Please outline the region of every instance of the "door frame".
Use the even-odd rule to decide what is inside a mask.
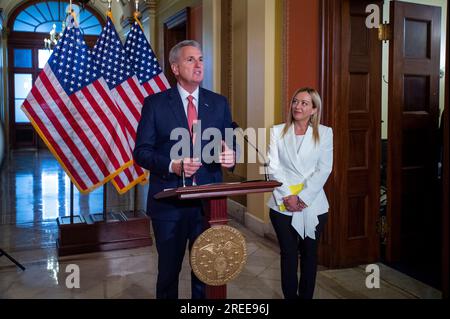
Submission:
[[[341,1],[333,1],[321,0],[319,9],[320,15],[320,50],[321,54],[319,70],[319,89],[322,95],[322,104],[328,106],[322,110],[323,122],[332,127],[336,126],[337,118],[336,105],[339,98],[338,94],[339,80],[336,75],[341,73],[341,53],[342,49],[340,40],[341,24],[341,14],[342,8]],[[339,225],[339,208],[340,202],[338,196],[334,196],[334,191],[342,182],[342,175],[334,173],[344,169],[340,164],[344,161],[339,161],[339,155],[335,151],[333,170],[325,186],[325,190],[329,201],[332,212],[328,218],[328,223],[324,230],[319,248],[319,263],[332,268],[339,266],[338,256],[342,253],[337,228],[327,225]]]
[[[172,72],[170,63],[169,58],[169,54],[174,42],[172,40],[175,36],[175,29],[180,28],[184,28],[184,39],[189,39],[189,31],[191,27],[190,14],[190,7],[185,7],[165,20],[163,24],[163,30],[164,40],[163,44],[164,50],[164,72],[171,86],[173,86],[177,83],[175,77]]]
[[[450,146],[449,135],[450,126],[449,111],[450,106],[449,103],[450,88],[449,84],[450,80],[449,74],[450,70],[449,63],[450,65],[450,24],[449,20],[450,8],[447,4],[447,28],[446,51],[446,85],[445,83],[446,91],[444,113],[444,129],[444,146],[443,169],[443,194],[442,229],[442,238],[443,242],[442,249],[442,286],[443,298],[449,298],[449,248],[449,224],[450,222],[449,217],[450,213],[449,208],[449,179],[450,175],[449,168],[450,157],[449,150]]]

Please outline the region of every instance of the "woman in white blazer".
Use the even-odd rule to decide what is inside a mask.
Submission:
[[[269,172],[274,179],[284,184],[276,188],[267,204],[270,208],[270,217],[277,236],[280,247],[282,289],[286,299],[298,298],[312,299],[314,293],[317,265],[317,252],[319,236],[326,222],[329,205],[323,187],[331,172],[333,159],[333,133],[330,127],[320,125],[322,106],[320,95],[312,88],[302,88],[296,91],[291,101],[286,123],[274,126],[270,131],[269,162]],[[300,281],[297,274],[299,254],[300,256]]]

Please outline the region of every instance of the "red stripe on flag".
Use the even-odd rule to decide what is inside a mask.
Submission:
[[[40,79],[50,95],[54,102],[59,101],[57,104],[65,118],[70,125],[74,131],[84,143],[84,145],[94,160],[104,176],[108,176],[109,174],[108,170],[105,164],[96,149],[91,142],[91,141],[86,135],[84,131],[80,126],[67,107],[65,102],[61,97],[56,91],[53,85],[47,76],[46,72],[42,72]]]
[[[149,95],[151,95],[155,93],[153,90],[153,89],[149,83],[150,82],[145,82],[143,85],[144,88]]]
[[[124,148],[121,141],[119,137],[116,133],[116,129],[114,127],[112,123],[101,107],[98,102],[93,96],[87,87],[86,87],[81,90],[81,92],[86,98],[90,104],[92,108],[106,128],[112,137],[114,142],[117,146],[123,160],[124,161],[120,163],[117,158],[115,153],[112,158],[115,169],[119,169],[123,164],[131,160],[129,155]]]
[[[118,85],[116,88],[117,91],[125,104],[125,107],[127,107],[137,122],[139,122],[140,116],[140,115],[133,102],[132,102],[123,88],[122,85]]]
[[[43,123],[40,118],[35,112],[27,100],[24,101],[24,106],[32,118],[35,123],[38,127],[58,156],[69,173],[74,179],[77,185],[84,191],[88,189],[87,185],[86,185],[64,153],[54,139],[46,127]]]
[[[139,166],[135,164],[135,168],[137,172],[139,175],[139,176],[145,173],[143,169]]]
[[[81,166],[86,173],[93,184],[97,184],[99,181],[95,174],[86,160],[80,151],[59,121],[40,93],[38,88],[35,85],[32,90],[32,93],[40,107],[41,107],[46,114],[49,119],[52,123],[55,129],[62,138],[79,162]]]
[[[121,190],[125,188],[125,186],[123,182],[119,176],[122,174],[115,176],[114,179],[115,182],[119,188]],[[126,168],[124,171],[124,172],[128,170],[130,168]]]
[[[112,113],[118,123],[121,124],[121,119],[122,113],[114,101],[108,93],[110,90],[104,87],[102,83],[101,84],[99,79],[98,81],[93,82],[95,88],[97,92],[103,99]],[[121,127],[123,134],[125,134],[126,130],[124,126],[122,124]]]
[[[128,180],[129,181],[133,181],[134,179],[130,170],[131,169],[127,169],[124,171],[126,176],[127,176]]]
[[[106,155],[106,160],[110,160],[116,170],[121,167],[116,156],[111,148],[110,144],[106,141],[105,137],[98,127],[96,123],[92,120],[92,116],[89,115],[86,110],[82,105],[78,97],[74,93],[70,98],[80,114],[99,141],[100,144]],[[89,100],[90,92],[87,90],[81,91],[85,97]],[[96,103],[89,102],[93,110]],[[104,175],[109,176],[109,173]],[[100,120],[103,122],[104,124],[104,120]]]
[[[136,137],[136,129],[130,121],[128,116],[125,115],[125,112],[122,111],[122,107],[128,110],[129,109],[118,92],[117,91],[118,96],[115,97],[115,102],[118,107],[121,111],[120,110],[122,120],[129,136],[127,139],[130,146],[131,148],[135,145],[131,145],[129,140],[130,138],[134,141]],[[117,86],[114,90],[118,91],[117,90]]]
[[[165,84],[164,83],[161,79],[159,75],[158,75],[153,78],[153,79],[156,83],[158,86],[161,92],[162,91],[163,91],[167,89]]]
[[[138,99],[142,106],[143,101],[145,97],[144,96],[141,90],[141,86],[142,87],[139,83],[136,77],[131,77],[133,78],[129,78],[127,81],[133,91],[135,95]],[[138,122],[140,118],[140,111],[139,113],[140,108],[138,109],[139,117]]]
[[[124,170],[123,174],[117,175],[114,179],[114,180],[121,191],[122,190],[127,186],[132,183],[136,180],[140,179],[145,173],[143,169],[139,166],[135,164],[133,166],[128,168]],[[126,176],[123,175],[125,174]],[[123,180],[126,179],[125,181]]]
[[[103,86],[98,82],[100,81],[96,81],[93,83],[95,88],[99,94],[110,108],[116,120],[119,124],[122,131],[124,137],[126,138],[126,128],[124,127],[121,115],[122,114],[121,112],[105,90]],[[127,158],[126,162],[127,162],[132,159],[130,158],[127,153],[126,158]],[[110,131],[112,133],[116,130]],[[120,147],[121,152],[122,154],[122,150]],[[128,121],[124,122],[127,123]]]
[[[134,141],[136,137],[136,130],[131,123],[128,118],[123,112],[122,115],[122,121],[124,125],[126,128],[127,132],[126,134],[128,143],[131,148],[134,145],[131,145],[129,140],[130,138]],[[125,103],[122,101],[116,101],[117,104],[121,103]]]
[[[137,177],[140,177],[143,173],[144,175],[144,170],[139,166],[136,164],[133,165],[135,170],[137,174]]]

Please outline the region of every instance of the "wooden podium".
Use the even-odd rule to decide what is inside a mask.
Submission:
[[[189,186],[166,190],[155,195],[155,199],[160,199],[172,197],[181,200],[201,199],[203,202],[203,207],[205,211],[205,217],[209,227],[216,225],[226,225],[228,221],[227,210],[227,196],[242,195],[256,193],[272,192],[274,188],[281,186],[282,184],[276,181],[247,181],[247,182],[221,183],[196,186]],[[208,299],[226,299],[226,285],[220,286],[212,286],[206,285],[206,295]]]

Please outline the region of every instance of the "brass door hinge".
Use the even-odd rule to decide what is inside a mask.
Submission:
[[[392,39],[392,30],[391,25],[387,23],[382,23],[384,24],[380,24],[378,28],[378,37],[380,41],[388,41]]]
[[[381,242],[381,244],[385,245],[387,242],[387,237],[389,232],[388,229],[387,217],[385,216],[380,216],[377,222],[376,229],[377,227],[377,233],[379,234]]]

